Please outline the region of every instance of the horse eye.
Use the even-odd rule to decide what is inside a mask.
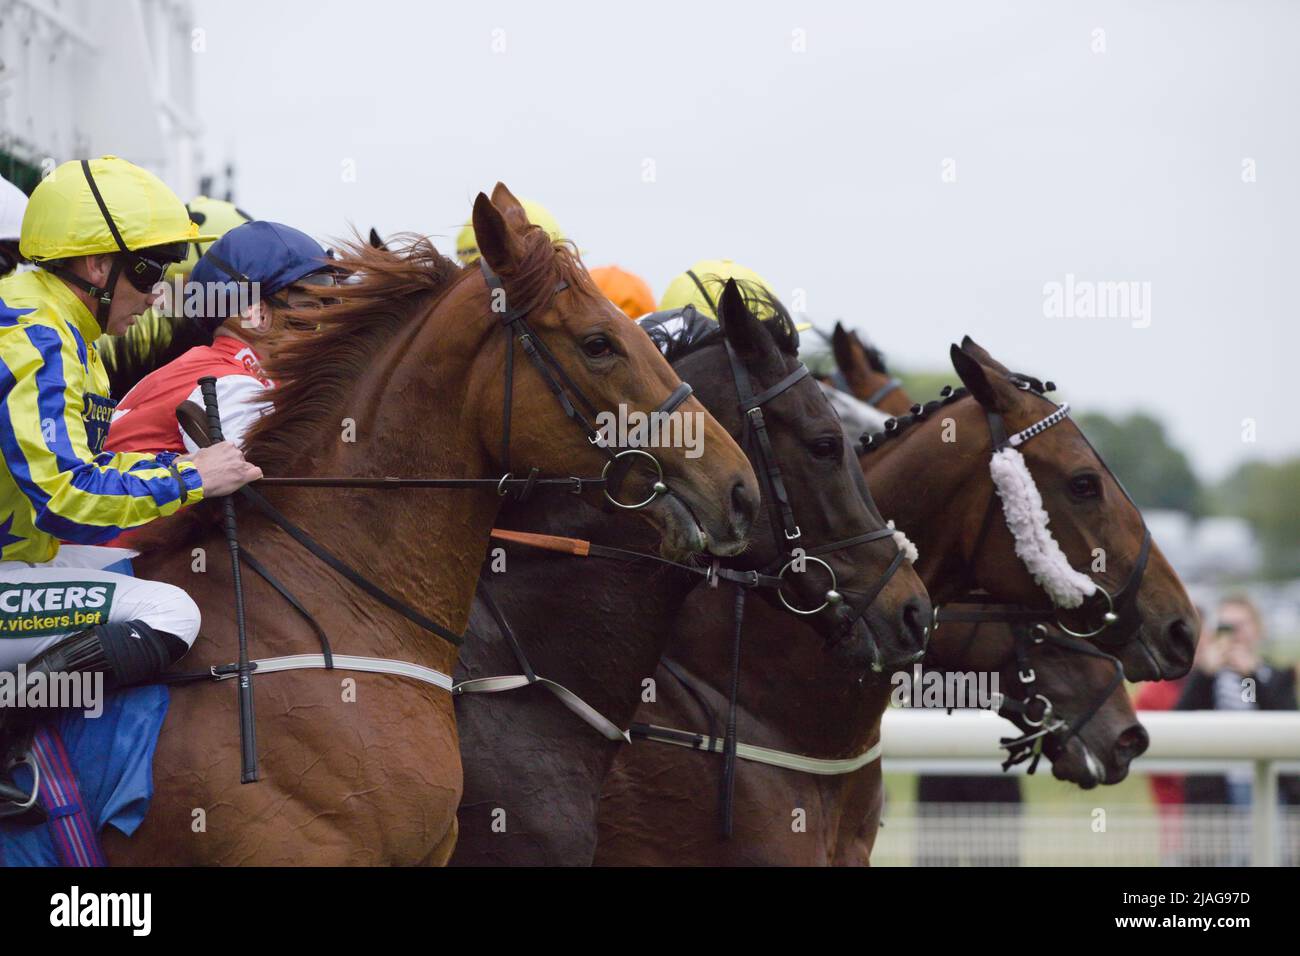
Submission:
[[[1079,498],[1095,498],[1100,496],[1100,483],[1095,475],[1086,474],[1073,476],[1069,483],[1070,493]]]
[[[595,358],[612,355],[614,351],[610,340],[606,337],[602,335],[594,335],[583,341],[582,346],[584,352],[589,356]]]
[[[810,445],[813,456],[822,459],[836,459],[840,457],[840,442],[834,439],[827,438],[815,441]]]

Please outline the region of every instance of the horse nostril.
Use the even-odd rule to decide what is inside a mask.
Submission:
[[[733,527],[741,538],[746,536],[753,523],[758,511],[759,503],[758,498],[751,490],[743,479],[738,479],[733,486],[731,494],[732,518]]]
[[[1142,755],[1147,749],[1149,745],[1149,735],[1144,727],[1139,723],[1131,726],[1125,730],[1117,737],[1114,748],[1116,757],[1120,762],[1125,764]]]
[[[904,632],[916,646],[922,649],[926,647],[928,639],[928,624],[931,617],[925,601],[918,597],[914,597],[907,600],[903,606],[901,614]]]

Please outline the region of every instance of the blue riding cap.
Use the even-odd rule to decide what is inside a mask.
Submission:
[[[259,295],[264,298],[274,295],[292,284],[310,281],[311,277],[332,275],[332,270],[325,248],[301,231],[280,223],[256,220],[232,229],[210,246],[193,269],[189,281],[205,286],[247,281],[259,283]],[[195,320],[208,331],[214,331],[230,314],[205,315]]]

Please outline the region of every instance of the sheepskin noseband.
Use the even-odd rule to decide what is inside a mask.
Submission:
[[[1073,568],[1049,529],[1049,516],[1043,507],[1041,494],[1017,446],[1064,419],[1068,414],[1069,404],[1063,404],[1049,416],[1009,438],[1005,446],[995,451],[989,464],[992,479],[1002,503],[1006,522],[1015,542],[1015,550],[1035,581],[1049,596],[1056,606],[1067,609],[1077,608],[1097,591],[1097,586],[1091,578]]]

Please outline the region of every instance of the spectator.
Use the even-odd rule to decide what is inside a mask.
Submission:
[[[1197,649],[1195,667],[1186,680],[1175,710],[1297,710],[1297,670],[1270,665],[1259,653],[1265,636],[1261,618],[1254,604],[1246,596],[1229,596],[1220,601],[1214,633],[1203,635]],[[1227,774],[1187,776],[1184,787],[1186,804],[1236,807],[1238,817],[1247,817],[1252,799],[1253,777],[1249,768]],[[1283,802],[1300,805],[1300,777],[1282,777],[1279,782]],[[1233,863],[1243,865],[1248,862],[1248,850],[1234,845]]]

